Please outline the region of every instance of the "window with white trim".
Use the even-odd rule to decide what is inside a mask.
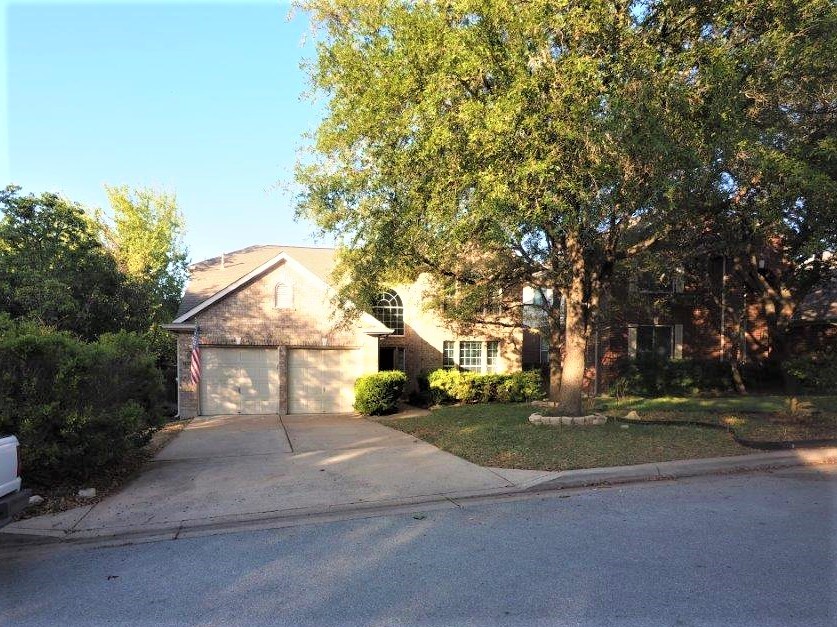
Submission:
[[[387,290],[379,295],[378,301],[373,307],[373,315],[382,323],[386,326],[394,330],[393,335],[400,336],[404,335],[403,303],[399,295],[394,290]]]
[[[682,359],[683,349],[683,324],[673,325],[628,325],[628,348],[630,357],[647,357],[654,356],[666,359]]]
[[[443,341],[442,362],[442,368],[451,368],[455,367],[455,345],[453,341]]]
[[[285,282],[280,282],[276,284],[274,294],[274,307],[278,309],[293,309],[293,285]]]
[[[464,370],[478,372],[482,372],[482,347],[483,343],[480,341],[461,341],[459,348],[459,367]]]
[[[499,341],[488,341],[486,344],[486,373],[493,373],[497,372],[499,359]]]

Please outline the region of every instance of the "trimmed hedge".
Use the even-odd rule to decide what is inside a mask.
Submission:
[[[518,372],[506,374],[482,374],[452,369],[439,369],[419,377],[419,385],[428,402],[435,405],[454,402],[473,403],[498,402],[523,402],[543,398],[540,373],[535,371]]]
[[[163,386],[154,353],[143,336],[127,332],[103,335],[98,342],[86,343],[69,334],[29,323],[0,318],[0,427],[0,433],[17,435],[21,443],[24,460],[24,479],[28,485],[49,486],[75,483],[93,478],[120,464],[126,454],[144,445],[162,422]]]
[[[383,415],[396,411],[398,402],[402,395],[407,381],[406,373],[399,371],[383,371],[358,378],[354,385],[355,397],[354,408],[359,412],[366,415]]]
[[[830,351],[824,351],[807,354],[786,360],[782,365],[783,372],[787,375],[789,382],[797,389],[793,391],[813,393],[834,393],[837,388],[837,353]]]

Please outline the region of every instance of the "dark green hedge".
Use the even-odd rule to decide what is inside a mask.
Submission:
[[[681,396],[695,395],[701,393],[724,393],[733,391],[733,383],[729,364],[718,360],[670,360],[648,357],[649,358],[623,359],[617,363],[617,375],[624,380],[626,394],[642,396],[659,396],[668,395]]]
[[[505,374],[481,374],[451,369],[439,369],[419,377],[419,384],[426,402],[433,405],[456,402],[470,403],[493,402],[523,402],[543,398],[540,373],[535,371],[518,372]]]
[[[833,351],[821,351],[799,356],[785,361],[782,365],[783,371],[788,377],[790,386],[796,389],[791,392],[824,393],[834,394],[837,390],[837,354]]]
[[[730,362],[716,360],[669,360],[651,357],[633,359],[625,358],[619,360],[616,365],[617,379],[623,392],[631,395],[652,397],[669,395],[676,396],[686,396],[702,394],[719,394],[730,393],[735,390]],[[770,364],[742,364],[739,368],[746,389],[751,392],[782,391],[782,377],[777,367]]]
[[[361,377],[355,383],[355,397],[354,408],[359,412],[366,415],[382,415],[392,413],[397,410],[398,401],[402,396],[407,379],[406,374],[400,371],[384,371]]]
[[[161,407],[163,388],[160,373],[155,364],[155,355],[143,336],[127,332],[103,335],[98,342],[84,342],[65,332],[59,332],[30,323],[0,318],[0,433],[16,435],[21,442],[24,465],[24,481],[30,485],[50,486],[84,481],[120,464],[126,453],[145,444],[162,421]]]

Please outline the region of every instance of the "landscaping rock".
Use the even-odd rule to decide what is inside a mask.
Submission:
[[[32,506],[37,506],[43,503],[44,499],[44,498],[39,495],[32,495],[29,499],[29,505]]]
[[[592,426],[605,424],[607,420],[606,416],[599,414],[595,414],[584,416],[543,416],[539,414],[531,414],[528,420],[534,424],[543,424],[555,426]]]
[[[87,488],[85,489],[80,489],[77,493],[79,497],[84,498],[96,498],[96,488]]]
[[[636,420],[641,419],[639,415],[635,410],[631,410],[626,414],[624,418],[627,419]]]

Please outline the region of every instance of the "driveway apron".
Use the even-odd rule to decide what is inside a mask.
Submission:
[[[103,500],[78,517],[60,515],[52,524],[48,515],[16,523],[21,528],[55,528],[60,520],[75,520],[72,531],[162,526],[184,521],[209,520],[218,517],[327,508],[439,495],[496,490],[514,485],[498,474],[457,457],[406,434],[356,416],[338,415],[314,416],[237,416],[195,418],[148,466],[143,473],[118,493]]]

